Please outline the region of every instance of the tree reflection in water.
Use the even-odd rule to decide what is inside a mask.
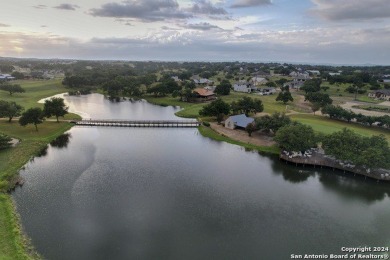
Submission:
[[[51,142],[50,144],[52,147],[61,148],[65,148],[67,147],[71,137],[71,134],[69,133],[64,133],[64,134],[60,136]]]

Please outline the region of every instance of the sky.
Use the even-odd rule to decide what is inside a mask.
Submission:
[[[0,15],[0,56],[4,57],[125,60],[198,61],[294,62],[326,64],[367,64],[390,65],[390,0],[185,0],[18,0],[1,0]]]

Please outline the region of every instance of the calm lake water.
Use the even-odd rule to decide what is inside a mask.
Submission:
[[[237,146],[219,142],[201,136],[196,129],[144,128],[73,127],[64,138],[49,146],[46,152],[27,165],[21,174],[26,180],[25,185],[13,193],[25,230],[38,252],[48,259],[290,259],[290,254],[341,253],[341,247],[374,246],[390,246],[390,205],[389,200],[390,186],[326,170],[307,168],[297,168],[281,163],[278,159],[245,150]],[[66,98],[73,110],[82,111],[92,118],[150,119],[175,119],[176,108],[155,106],[142,101],[113,103],[94,93],[88,96]]]

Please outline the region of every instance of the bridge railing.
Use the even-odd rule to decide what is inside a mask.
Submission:
[[[120,125],[118,126],[146,125],[150,126],[155,125],[188,125],[195,126],[200,125],[200,122],[196,120],[127,120],[107,119],[85,119],[81,120],[74,120],[71,122],[77,125],[109,125],[113,126]]]

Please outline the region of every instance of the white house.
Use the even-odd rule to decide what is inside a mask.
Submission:
[[[316,70],[307,70],[306,73],[307,71],[310,75],[310,73],[316,76],[320,76],[321,75],[320,71]]]
[[[254,76],[256,77],[252,77],[251,80],[251,84],[252,82],[254,86],[255,84],[255,86],[267,83],[267,79],[266,79],[262,77]]]
[[[248,84],[241,84],[237,83],[233,85],[233,90],[237,92],[250,93],[253,91],[254,87],[252,85]]]
[[[9,74],[0,74],[0,80],[6,81],[7,80],[11,80],[16,79]]]
[[[241,115],[237,115],[231,116],[227,119],[225,121],[225,127],[230,129],[241,128],[246,128],[247,125],[254,122],[254,119],[250,117],[248,117],[244,114],[239,114]]]

